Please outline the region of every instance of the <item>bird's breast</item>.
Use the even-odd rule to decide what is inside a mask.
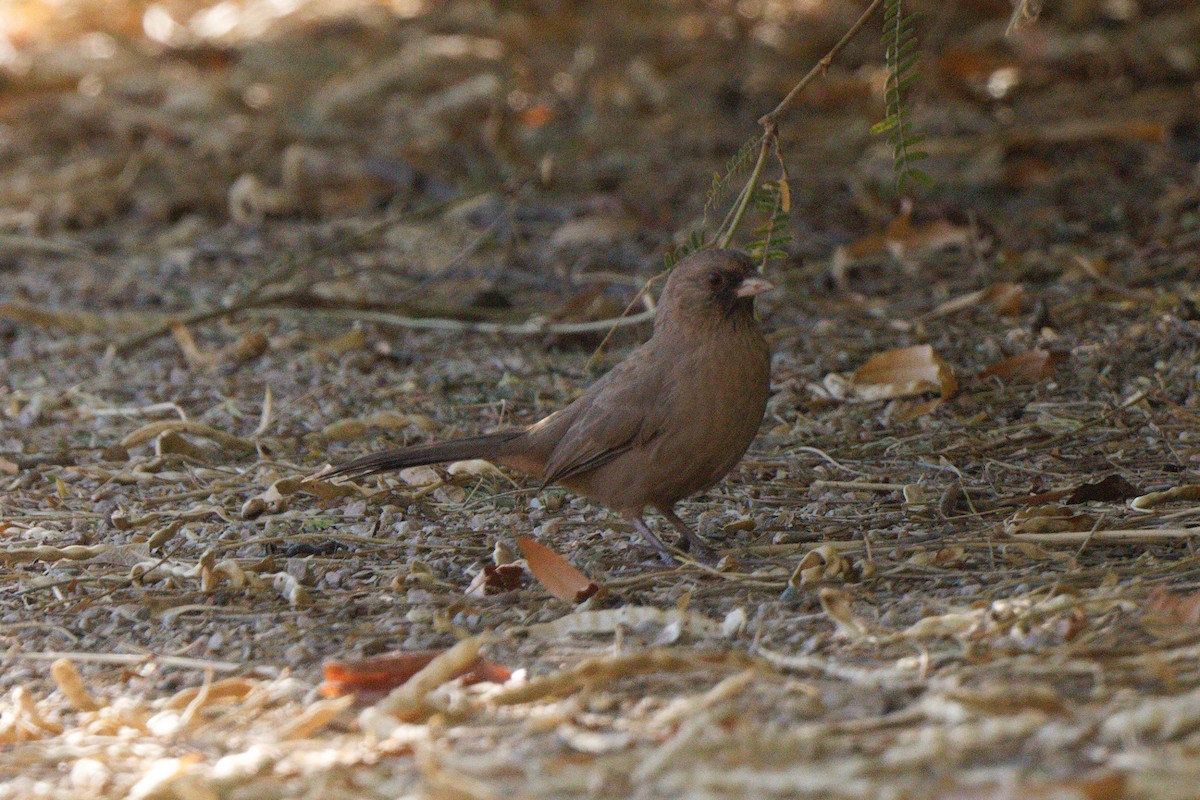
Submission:
[[[711,344],[679,359],[665,387],[663,401],[670,406],[670,418],[679,422],[668,426],[654,443],[654,461],[664,465],[661,483],[665,496],[658,501],[672,502],[712,486],[727,474],[742,457],[757,433],[764,414],[769,390],[769,354],[763,338],[754,331],[754,335]]]

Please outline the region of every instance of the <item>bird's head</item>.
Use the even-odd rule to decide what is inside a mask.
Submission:
[[[761,276],[747,256],[734,250],[706,250],[692,255],[677,265],[670,274],[660,300],[656,324],[656,329],[669,320],[693,324],[718,324],[724,322],[736,325],[754,320],[753,309],[754,297],[774,288],[773,284]]]

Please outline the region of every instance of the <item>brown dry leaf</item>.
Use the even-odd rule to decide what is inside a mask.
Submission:
[[[966,246],[970,240],[970,227],[956,225],[946,220],[935,220],[925,224],[909,228],[905,237],[897,239],[893,239],[889,230],[888,241],[889,249],[900,258],[907,252],[933,252],[949,248]]]
[[[1161,121],[1139,118],[1122,117],[1106,119],[1076,118],[1032,131],[1019,131],[1010,136],[1007,143],[1013,149],[1034,144],[1074,144],[1108,140],[1121,142],[1144,143],[1161,143],[1169,137],[1167,128]]]
[[[954,688],[945,692],[946,698],[969,708],[976,712],[991,715],[1009,715],[1028,710],[1035,710],[1053,714],[1062,714],[1068,709],[1053,687],[1034,684],[1024,685],[999,683],[976,688]]]
[[[363,436],[367,432],[368,426],[362,419],[351,418],[336,421],[325,426],[321,432],[321,436],[328,441],[353,441]]]
[[[1200,500],[1200,484],[1190,484],[1171,488],[1165,491],[1153,492],[1134,498],[1130,503],[1130,508],[1137,511],[1149,511],[1156,506],[1164,503],[1176,501],[1188,501],[1192,502]]]
[[[975,47],[956,47],[947,50],[935,59],[933,66],[937,78],[945,85],[993,102],[999,98],[993,93],[998,85],[1010,85],[1015,88],[1019,80],[1019,61],[1011,56],[999,54]],[[1005,78],[1010,72],[1017,73],[1010,78]]]
[[[957,382],[952,367],[937,355],[929,344],[897,349],[876,354],[854,373],[851,379],[851,387],[859,398],[865,400],[891,399],[918,395],[933,391],[939,393],[943,402],[953,397],[957,389]]]
[[[1128,781],[1124,773],[1117,772],[1103,772],[1095,775],[1048,781],[1035,781],[1027,779],[1016,783],[1006,781],[960,786],[936,795],[935,800],[1125,800],[1128,796]]]
[[[249,499],[242,505],[241,514],[243,519],[254,519],[265,513],[277,514],[285,510],[288,504],[287,498],[298,493],[311,494],[324,502],[353,495],[358,491],[350,484],[336,484],[328,480],[311,477],[290,477],[276,480],[264,492]]]
[[[16,475],[19,470],[19,465],[2,457],[0,457],[0,473],[11,475]]]
[[[1021,284],[1006,282],[998,282],[985,289],[977,290],[945,301],[923,316],[923,319],[934,319],[962,311],[983,304],[988,304],[1001,316],[1011,317],[1020,315],[1026,299],[1026,292]]]
[[[1152,621],[1173,624],[1200,625],[1200,593],[1181,593],[1171,592],[1161,586],[1156,588],[1147,596],[1144,612],[1145,617]]]
[[[439,427],[431,418],[421,414],[405,414],[385,410],[373,414],[363,418],[345,418],[328,424],[321,431],[322,437],[332,441],[351,441],[362,437],[372,428],[391,430],[403,429],[411,425],[424,432],[431,432]]]
[[[874,233],[840,247],[835,251],[830,268],[834,282],[839,286],[845,286],[849,269],[855,262],[888,253],[911,274],[915,274],[915,266],[909,262],[908,257],[955,247],[963,247],[970,243],[971,231],[969,227],[956,225],[946,220],[936,220],[918,225],[912,225],[912,203],[905,201],[899,214],[891,221],[883,232]]]
[[[845,578],[850,566],[833,545],[828,543],[810,550],[801,560],[793,572],[787,583],[790,589],[824,580],[829,580],[841,577]]]
[[[351,661],[328,661],[322,667],[324,682],[320,688],[321,693],[328,697],[352,694],[360,701],[369,701],[403,684],[428,665],[446,650],[429,650],[412,652],[394,652]],[[511,673],[507,668],[484,659],[479,658],[455,675],[463,678],[466,685],[487,682],[502,684],[509,680]]]
[[[221,447],[227,450],[237,452],[254,452],[256,448],[253,442],[224,432],[202,423],[178,420],[170,420],[147,424],[124,437],[120,442],[121,447],[128,449],[151,440],[168,431],[186,433],[212,440]]]
[[[525,568],[519,564],[506,564],[502,565],[486,564],[471,582],[465,594],[471,597],[480,597],[514,590],[520,587],[526,573]]]
[[[176,324],[171,327],[171,332],[185,359],[189,365],[195,368],[209,369],[215,366],[218,358],[214,352],[201,350],[195,341],[189,329],[184,324]]]
[[[850,608],[848,598],[845,592],[831,587],[825,587],[819,591],[819,600],[825,613],[835,625],[838,633],[850,639],[860,639],[868,635],[868,629],[865,623],[854,616]]]
[[[50,672],[59,690],[75,710],[82,711],[94,711],[102,707],[88,691],[78,670],[72,661],[67,658],[59,658],[51,664]]]
[[[985,291],[983,300],[992,306],[998,315],[1006,317],[1016,317],[1022,313],[1028,297],[1023,285],[1018,283],[998,282]]]
[[[155,441],[155,455],[160,456],[171,454],[181,455],[199,462],[204,462],[209,454],[201,447],[174,431],[166,431],[158,436]]]
[[[1046,550],[1033,541],[1014,541],[1003,546],[1002,551],[1007,558],[1010,549],[1014,552],[1018,552],[1031,561],[1057,561],[1064,562],[1069,561],[1072,557],[1069,553],[1053,550]]]
[[[260,356],[269,349],[269,340],[264,330],[257,330],[242,336],[235,342],[217,350],[202,350],[196,343],[189,329],[184,324],[174,324],[171,329],[171,333],[189,365],[195,368],[211,370],[226,362],[238,363]]]
[[[412,426],[423,432],[428,433],[436,431],[439,427],[438,423],[431,418],[423,414],[402,414],[392,411],[380,411],[366,418],[369,425],[386,429],[397,429]]]
[[[1065,502],[1069,504],[1075,504],[1087,502],[1117,502],[1136,497],[1143,493],[1140,489],[1118,474],[1113,473],[1094,483],[1085,483],[1080,485],[1070,493]]]
[[[366,334],[362,327],[355,327],[342,334],[319,343],[315,347],[316,351],[326,355],[333,356],[363,349],[367,346]]]
[[[993,376],[1005,381],[1014,380],[1037,381],[1048,378],[1053,374],[1055,366],[1066,359],[1067,355],[1064,351],[1036,348],[1025,353],[1004,359],[989,366],[978,374],[977,378],[982,380]]]
[[[8,302],[0,304],[0,318],[6,318],[14,322],[52,330],[57,330],[69,333],[82,333],[89,332],[102,334],[111,332],[115,329],[126,330],[136,330],[157,322],[161,319],[161,315],[138,314],[105,315],[71,311],[59,311],[40,308],[29,304]]]
[[[475,477],[501,474],[498,467],[483,458],[452,462],[446,466],[446,473],[453,477]]]
[[[528,538],[518,536],[517,541],[532,574],[551,595],[564,602],[576,604],[600,593],[603,588],[575,568],[564,558],[552,549]]]
[[[191,687],[181,690],[165,701],[162,708],[170,710],[179,710],[184,709],[196,702],[198,698],[206,705],[218,701],[239,701],[243,699],[258,686],[258,682],[248,678],[240,677],[232,677],[213,682],[205,687]]]
[[[925,617],[917,621],[901,632],[900,637],[910,639],[917,639],[951,637],[964,635],[977,629],[980,625],[985,613],[983,609],[974,609],[964,612],[953,612]]]
[[[1005,523],[1005,532],[1011,535],[1042,533],[1056,533],[1090,531],[1095,525],[1096,521],[1092,516],[1075,512],[1062,506],[1048,504],[1020,510]]]
[[[353,704],[354,698],[348,696],[323,700],[310,704],[297,715],[277,730],[277,738],[282,741],[292,741],[310,738],[313,734],[327,726],[341,713]]]

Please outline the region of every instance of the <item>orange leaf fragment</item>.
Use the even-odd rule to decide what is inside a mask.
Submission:
[[[550,107],[543,104],[539,104],[530,107],[520,114],[520,122],[527,127],[538,128],[542,127],[551,121],[554,116],[554,112]]]
[[[968,309],[984,303],[991,305],[999,315],[1010,317],[1020,315],[1026,296],[1023,285],[1007,282],[998,282],[985,289],[977,290],[945,301],[924,316],[924,319],[934,319]]]
[[[1000,316],[1011,317],[1020,315],[1026,299],[1026,293],[1024,288],[1020,283],[1002,282],[997,282],[984,291],[983,301],[991,305]]]
[[[1006,781],[1001,783],[989,782],[958,786],[934,795],[936,800],[1011,800],[1016,797],[1025,800],[1051,800],[1055,798],[1070,798],[1074,800],[1121,800],[1128,797],[1128,780],[1124,774],[1115,772],[1103,772],[1095,774],[1047,781],[1019,780],[1015,782]]]
[[[1144,612],[1146,617],[1159,621],[1175,624],[1200,625],[1200,593],[1179,593],[1171,592],[1160,586],[1154,589],[1147,597]]]
[[[446,650],[428,650],[422,651],[389,653],[351,661],[328,661],[323,666],[324,682],[320,689],[323,696],[332,697],[353,694],[360,700],[374,699],[405,683]],[[483,659],[478,659],[455,677],[465,677],[464,683],[468,685],[481,682],[504,683],[511,677],[511,671],[504,667]]]
[[[518,537],[517,542],[532,574],[553,597],[568,603],[579,603],[600,592],[603,588],[575,568],[562,556],[552,549],[528,538]]]
[[[1055,350],[1048,351],[1040,348],[1036,348],[1030,351],[996,362],[979,373],[977,377],[982,380],[993,376],[1005,381],[1012,380],[1038,381],[1049,377],[1053,374],[1055,366],[1065,360],[1067,356],[1066,352]]]
[[[938,392],[943,400],[949,400],[957,391],[957,381],[952,367],[937,355],[929,344],[892,350],[873,355],[852,377],[851,383],[857,395],[864,400],[889,399],[919,395],[928,392]]]

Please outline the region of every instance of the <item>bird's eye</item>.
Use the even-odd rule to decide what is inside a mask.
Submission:
[[[722,273],[718,271],[714,271],[709,274],[708,278],[708,282],[710,286],[715,288],[721,286],[724,281],[724,277]]]

